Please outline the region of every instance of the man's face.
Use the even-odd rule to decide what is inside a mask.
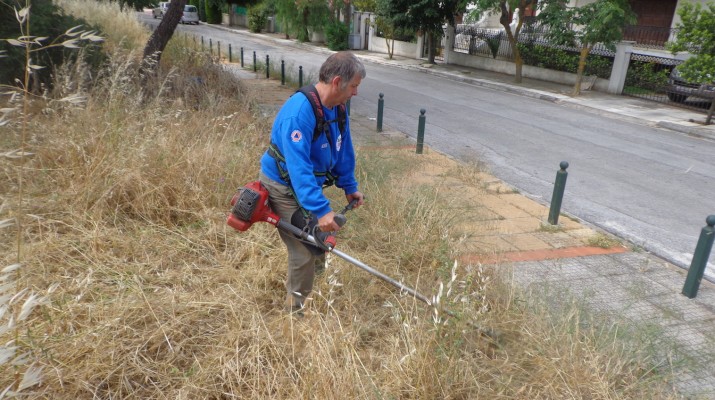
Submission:
[[[353,96],[357,95],[358,91],[357,89],[361,82],[362,78],[358,75],[356,75],[350,80],[345,88],[341,88],[343,82],[339,79],[337,80],[338,86],[337,85],[338,92],[338,96],[339,104],[344,104]]]

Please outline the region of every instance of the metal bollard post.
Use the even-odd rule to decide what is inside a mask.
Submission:
[[[217,41],[217,51],[219,62],[221,58],[221,50],[220,41]]]
[[[704,274],[709,256],[712,249],[715,236],[715,215],[709,215],[706,219],[707,226],[702,229],[693,257],[683,289],[682,294],[691,299],[696,297],[700,284]]]
[[[301,66],[299,66],[299,87],[302,88],[303,86],[303,67]]]
[[[563,160],[560,164],[560,169],[557,173],[553,192],[549,214],[548,218],[548,222],[553,225],[557,225],[564,193],[566,180],[568,175],[566,171],[569,165],[569,163]]]
[[[424,136],[425,125],[426,119],[425,115],[426,111],[425,109],[421,109],[419,118],[418,127],[417,139],[416,152],[418,154],[422,154],[423,150]]]
[[[213,55],[212,46],[212,40],[210,37],[209,42],[209,49],[210,55]]]
[[[229,56],[229,63],[232,63],[232,46],[229,42],[228,48]]]
[[[285,85],[285,61],[283,60],[281,60],[281,85]]]
[[[203,53],[204,49],[204,38],[202,34],[201,39],[201,50]]]
[[[384,99],[384,95],[383,93],[379,93],[378,105],[377,116],[377,132],[382,132],[383,130],[383,121]]]
[[[244,66],[244,49],[242,46],[240,49],[240,64],[243,69]]]
[[[266,55],[266,63],[265,67],[266,69],[266,78],[269,79],[270,77],[270,68],[269,59],[269,55]]]
[[[254,72],[257,72],[257,68],[256,53],[257,52],[253,51],[253,68]]]

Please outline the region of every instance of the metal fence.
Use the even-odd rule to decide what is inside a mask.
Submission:
[[[715,95],[715,91],[698,93],[699,85],[686,82],[680,79],[672,79],[671,74],[674,68],[683,61],[670,58],[658,57],[636,53],[632,53],[625,84],[622,94],[630,96],[689,109],[706,113]]]
[[[547,38],[544,29],[537,25],[528,25],[519,33],[518,42],[524,64],[540,67],[571,72],[576,72],[580,49],[576,47],[553,45]],[[465,25],[456,27],[453,51],[472,55],[513,61],[513,52],[506,33],[499,29],[476,28],[472,26]],[[600,44],[592,49],[589,56],[589,61],[592,67],[587,73],[608,79],[613,62],[615,52]]]
[[[678,30],[664,27],[640,26],[625,26],[623,33],[623,40],[632,41],[636,42],[637,46],[644,48],[665,49],[667,42],[673,40],[677,34]]]

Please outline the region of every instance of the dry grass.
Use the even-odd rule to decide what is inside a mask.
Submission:
[[[253,100],[238,82],[206,58],[182,47],[168,49],[162,73],[148,87],[137,86],[136,57],[114,43],[113,52],[100,77],[86,86],[87,101],[80,106],[50,101],[35,103],[31,125],[33,158],[23,164],[7,159],[2,160],[0,221],[10,218],[16,205],[17,169],[24,168],[27,177],[22,275],[2,279],[0,310],[0,343],[12,343],[34,365],[42,366],[42,382],[25,389],[34,398],[87,399],[91,398],[184,399],[207,398],[446,398],[592,399],[669,398],[646,358],[616,338],[616,327],[598,328],[574,306],[554,314],[527,295],[517,292],[506,277],[478,266],[455,266],[444,203],[431,187],[416,188],[400,174],[410,165],[397,155],[364,152],[357,174],[370,203],[351,215],[338,248],[431,296],[444,283],[442,302],[466,318],[435,324],[426,308],[343,261],[331,257],[329,269],[319,279],[305,318],[296,321],[280,313],[286,255],[273,227],[263,224],[239,235],[225,224],[228,201],[236,187],[256,178],[260,156],[266,145],[271,121],[254,115]],[[28,288],[49,300],[29,314],[21,330],[7,323],[22,308],[1,295],[14,292],[14,288]],[[2,265],[10,265],[16,257],[13,226],[0,226]],[[496,345],[465,324],[468,318],[503,333]],[[0,389],[13,385],[15,367],[0,361]],[[18,137],[16,125],[0,127],[3,148],[12,148]],[[335,191],[330,191],[338,208],[345,200]]]

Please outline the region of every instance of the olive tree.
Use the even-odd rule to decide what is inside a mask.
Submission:
[[[515,65],[515,81],[519,84],[522,80],[522,73],[523,61],[518,45],[518,38],[524,22],[525,10],[529,7],[536,7],[538,0],[476,0],[474,4],[475,6],[473,13],[480,14],[500,14],[499,22],[506,32],[513,56]],[[512,21],[512,15],[518,8],[518,19],[513,31],[510,25]]]
[[[694,55],[685,61],[682,65],[678,67],[682,77],[688,81],[695,82],[705,85],[715,86],[715,3],[711,2],[704,7],[698,3],[684,2],[677,11],[682,21],[677,24],[678,33],[675,41],[669,44],[668,48],[674,53],[680,51],[688,51]],[[711,103],[706,119],[705,124],[710,124],[715,110],[715,97]]]
[[[442,35],[442,27],[444,23],[454,26],[455,15],[465,12],[467,0],[388,0],[389,10],[386,14],[387,18],[391,19],[395,28],[402,28],[411,29],[423,33],[428,42],[428,46],[429,52],[428,57],[429,63],[434,63],[435,55],[436,42]]]
[[[635,16],[632,12],[627,0],[597,0],[592,3],[579,7],[567,7],[567,0],[541,0],[540,5],[541,11],[537,19],[547,28],[546,38],[553,44],[570,46],[580,48],[579,61],[577,71],[577,76],[572,95],[576,96],[580,94],[582,80],[587,58],[595,44],[600,43],[611,49],[615,49],[615,44],[622,39],[624,26],[635,22]]]
[[[161,55],[172,36],[182,16],[187,0],[172,0],[166,14],[162,18],[161,22],[151,35],[144,49],[142,71],[155,71],[158,65]]]

